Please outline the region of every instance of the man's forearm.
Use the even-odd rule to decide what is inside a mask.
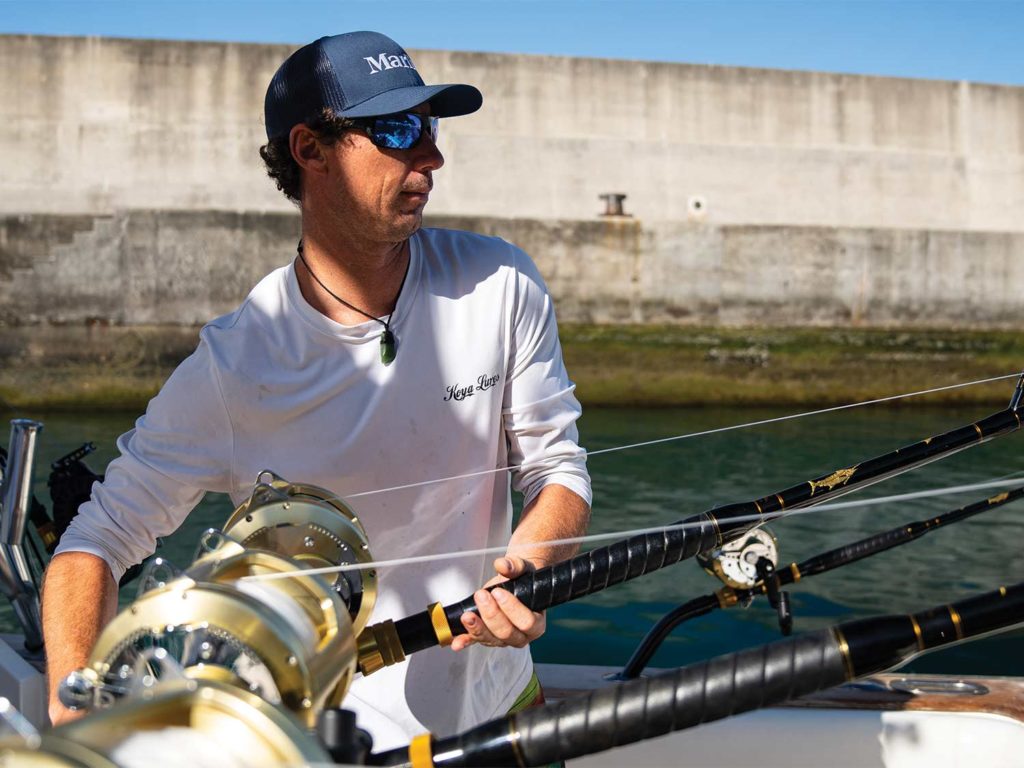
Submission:
[[[586,501],[564,486],[553,484],[545,487],[524,512],[521,519],[510,540],[509,554],[523,558],[538,568],[569,558],[579,550],[579,544],[546,545],[542,542],[578,537],[586,533],[590,517],[590,508]]]
[[[42,597],[42,615],[47,658],[48,683],[50,698],[49,710],[51,719],[56,724],[70,716],[69,712],[58,703],[57,692],[60,681],[70,672],[85,665],[101,630],[115,614],[117,605],[117,588],[109,568],[105,561],[91,554],[79,552],[68,552],[55,556],[46,571]]]

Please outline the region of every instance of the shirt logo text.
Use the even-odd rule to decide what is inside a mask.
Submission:
[[[460,385],[459,383],[451,385],[446,388],[446,395],[442,400],[446,402],[451,401],[460,401],[472,396],[477,392],[482,392],[496,386],[500,378],[498,374],[495,373],[490,375],[482,374],[478,377],[475,384]]]

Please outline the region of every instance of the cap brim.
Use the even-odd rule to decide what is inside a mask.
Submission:
[[[463,84],[444,84],[429,86],[412,86],[394,89],[371,98],[342,112],[340,116],[353,118],[385,115],[410,110],[429,101],[431,108],[431,114],[438,117],[451,117],[469,114],[478,110],[482,104],[482,95],[478,89],[472,86]]]

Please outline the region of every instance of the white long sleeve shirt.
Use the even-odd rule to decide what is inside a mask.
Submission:
[[[552,303],[537,269],[525,254],[502,240],[460,232],[425,229],[411,239],[409,271],[390,325],[397,339],[397,358],[387,367],[379,361],[379,322],[344,327],[314,310],[301,295],[293,265],[276,270],[261,281],[237,310],[204,326],[197,350],[175,371],[132,430],[117,442],[121,452],[63,537],[57,551],[87,551],[106,560],[115,578],[154,550],[156,538],[173,533],[206,491],[226,492],[237,505],[248,497],[258,473],[266,468],[291,481],[322,486],[342,496],[513,465],[512,484],[530,502],[547,484],[560,483],[590,503],[590,486],[574,423],[581,412],[563,365]],[[375,750],[400,746],[424,729],[445,736],[507,711],[533,672],[527,649],[473,647],[458,654],[440,648],[419,652],[405,662],[356,681],[344,703],[375,738]],[[508,472],[494,472],[407,489],[360,496],[349,502],[366,528],[375,560],[503,546],[508,541],[512,517]],[[436,601],[449,602],[466,597],[493,575],[492,557],[471,557],[378,570],[378,601],[371,621],[402,618]]]

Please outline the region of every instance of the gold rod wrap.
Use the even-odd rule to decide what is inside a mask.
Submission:
[[[798,582],[802,579],[802,575],[797,564],[795,562],[790,565],[790,569],[792,574],[794,583]]]
[[[981,429],[977,424],[973,424],[972,426],[973,426],[977,433],[980,439],[983,439],[984,437],[983,433]]]
[[[438,643],[442,647],[446,647],[452,644],[453,636],[442,602],[435,602],[428,607],[430,618]]]
[[[433,768],[434,765],[432,753],[432,737],[430,733],[416,735],[411,741],[408,749],[410,765],[414,768]]]
[[[852,681],[856,676],[852,660],[848,643],[841,630],[837,627],[833,627],[832,631],[838,643],[838,648],[843,660],[844,667],[848,681]]]
[[[520,738],[515,716],[514,715],[509,718],[509,730],[511,745],[516,758],[517,764],[520,768],[526,768],[526,761],[519,744]]]
[[[922,630],[918,622],[914,616],[910,615],[913,629],[916,637],[918,649],[921,651],[925,651],[926,649],[923,638]]]
[[[785,508],[785,503],[781,495],[777,494],[775,496],[779,504],[780,508],[780,510],[784,510]]]
[[[718,521],[714,515],[708,514],[706,516],[713,525],[715,529],[717,542],[717,546],[722,546],[724,542],[724,539],[721,533],[720,527]]]
[[[958,640],[964,639],[964,635],[963,631],[961,618],[959,614],[953,606],[949,605],[947,609],[953,622],[956,636]]]

